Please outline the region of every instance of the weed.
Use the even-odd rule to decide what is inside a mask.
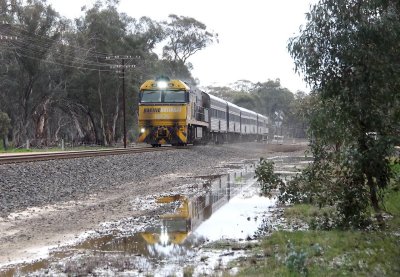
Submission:
[[[295,272],[305,276],[309,275],[308,274],[308,270],[306,265],[307,259],[307,253],[301,249],[300,250],[296,250],[292,243],[289,241],[287,246],[289,251],[288,252],[285,259],[285,264],[289,270],[291,272]]]

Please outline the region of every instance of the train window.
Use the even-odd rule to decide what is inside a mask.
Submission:
[[[141,102],[144,103],[154,103],[152,102],[160,103],[161,101],[161,91],[143,91],[141,97]]]
[[[172,91],[168,90],[169,91],[164,91],[164,101],[162,102],[171,103],[184,103],[186,99],[185,96],[185,91],[181,90],[176,91]]]

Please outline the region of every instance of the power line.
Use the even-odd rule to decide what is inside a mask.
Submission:
[[[108,69],[90,68],[82,66],[76,66],[63,63],[53,62],[55,61],[46,60],[35,57],[30,56],[22,53],[17,53],[17,55],[32,59],[38,60],[43,62],[46,63],[62,66],[78,69],[89,70],[94,71],[107,72],[111,72],[113,71]]]
[[[62,33],[61,31],[61,35],[59,39],[53,39],[46,36],[41,35],[37,34],[32,35],[32,34],[21,28],[19,28],[14,25],[8,24],[4,24],[3,26],[7,26],[8,28],[8,33],[11,35],[20,36],[23,38],[25,38],[31,42],[36,44],[41,45],[44,47],[49,47],[58,43],[63,39]],[[83,47],[71,45],[68,47],[73,48],[78,50],[82,50],[89,53],[95,57],[103,57],[103,58],[109,55],[109,53],[107,53],[91,50]],[[0,28],[2,25],[0,23]]]
[[[7,39],[12,45],[5,48],[12,49],[20,56],[37,59],[44,56],[48,53],[50,48],[54,48],[62,58],[69,60],[72,63],[54,62],[50,62],[43,58],[43,62],[57,64],[61,66],[75,67],[80,69],[109,71],[101,68],[110,67],[114,69],[122,68],[120,64],[110,65],[107,60],[117,59],[121,56],[111,56],[107,53],[100,52],[89,49],[68,44],[68,42],[62,39],[52,39],[45,36],[26,34],[26,31],[21,29],[17,32],[13,27],[8,24],[6,28],[0,28],[2,32],[1,36]],[[133,68],[135,65],[126,64],[124,68]],[[122,56],[121,57],[130,58],[133,56]],[[57,46],[63,47],[60,49],[55,48]],[[71,65],[75,63],[78,65]]]

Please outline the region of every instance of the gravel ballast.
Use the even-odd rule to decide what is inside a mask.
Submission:
[[[29,207],[41,206],[63,201],[75,200],[93,193],[110,189],[125,184],[144,182],[158,176],[162,178],[165,174],[180,172],[190,173],[200,169],[207,170],[211,175],[214,168],[219,162],[234,159],[258,158],[263,145],[258,143],[252,151],[253,144],[238,144],[234,146],[217,146],[211,145],[190,147],[186,149],[144,153],[63,160],[55,160],[14,164],[0,165],[0,216],[5,216],[11,212],[20,211]]]

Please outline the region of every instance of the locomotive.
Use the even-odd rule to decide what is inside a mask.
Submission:
[[[165,144],[170,144],[174,146],[181,146],[189,144],[213,142],[218,143],[240,140],[265,140],[268,135],[268,117],[238,106],[222,99],[202,91],[197,88],[190,88],[184,81],[176,79],[171,79],[165,76],[161,76],[152,80],[148,80],[143,83],[140,88],[139,113],[138,120],[140,131],[138,142],[144,142],[150,144],[154,147],[158,147]]]

